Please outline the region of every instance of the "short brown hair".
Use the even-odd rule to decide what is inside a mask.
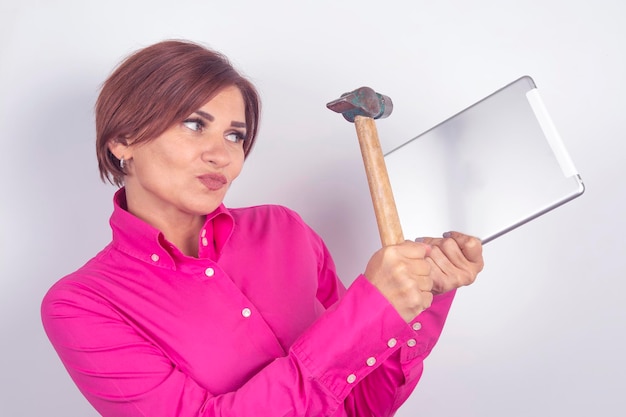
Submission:
[[[261,104],[258,93],[253,84],[236,71],[224,55],[193,42],[169,39],[137,51],[124,60],[104,83],[96,103],[95,111],[96,121],[96,143],[98,163],[101,178],[119,186],[123,186],[125,173],[118,160],[109,150],[108,145],[111,140],[124,140],[133,137],[133,143],[146,142],[156,138],[171,126],[181,121],[208,101],[226,87],[235,86],[240,89],[245,103],[247,135],[244,145],[244,155],[248,155],[257,136]]]

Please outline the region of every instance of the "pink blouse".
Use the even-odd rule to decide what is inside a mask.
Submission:
[[[220,207],[208,217],[199,237],[199,258],[186,257],[157,230],[127,212],[124,189],[117,192],[111,222],[113,242],[77,271],[61,279],[49,290],[42,303],[42,320],[48,337],[78,388],[104,417],[263,416],[390,416],[408,397],[421,377],[423,361],[438,340],[455,292],[436,296],[432,306],[407,325],[374,286],[361,274],[346,291],[337,276],[331,256],[320,237],[294,212],[279,206],[262,206],[239,209]]]

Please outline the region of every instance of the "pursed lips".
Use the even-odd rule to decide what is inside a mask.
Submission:
[[[228,181],[224,175],[216,173],[208,173],[210,174],[205,174],[197,177],[203,185],[209,189],[209,190],[216,191],[227,185]]]

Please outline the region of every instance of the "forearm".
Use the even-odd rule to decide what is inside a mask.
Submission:
[[[184,364],[167,355],[144,335],[104,305],[83,300],[79,303],[58,300],[44,305],[44,325],[51,341],[75,383],[92,405],[105,417],[121,416],[138,417],[188,417],[230,415],[242,417],[255,417],[260,415],[309,416],[330,415],[339,406],[339,400],[314,378],[293,353],[275,359],[268,358],[266,366],[260,369],[250,369],[250,378],[240,386],[225,392],[213,392],[202,385],[184,369]]]
[[[59,290],[44,302],[43,314],[44,324],[50,339],[78,387],[103,416],[125,415],[138,417],[235,415],[239,416],[278,415],[323,416],[344,415],[344,402],[353,389],[410,338],[410,330],[387,301],[361,276],[344,296],[297,339],[284,357],[269,356],[262,367],[250,370],[250,377],[241,385],[225,392],[212,392],[197,382],[177,359],[166,354],[155,342],[91,293]],[[243,339],[240,343],[255,343]]]

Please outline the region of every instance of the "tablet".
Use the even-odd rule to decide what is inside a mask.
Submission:
[[[409,239],[424,236],[440,236],[443,232],[454,230],[478,237],[484,244],[580,196],[584,191],[584,185],[549,115],[532,78],[524,76],[384,155],[404,235]]]

